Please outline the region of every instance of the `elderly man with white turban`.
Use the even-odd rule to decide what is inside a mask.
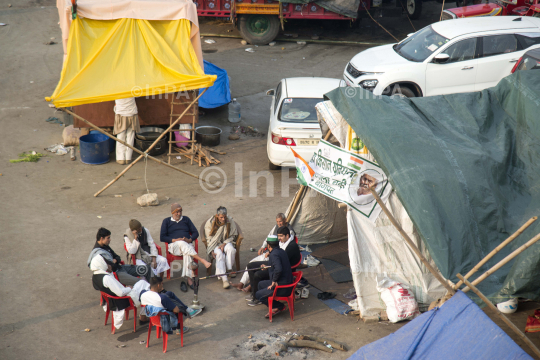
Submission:
[[[95,255],[91,261],[90,268],[93,273],[92,280],[93,286],[96,290],[101,291],[109,295],[120,297],[127,296],[131,297],[135,306],[140,306],[139,297],[141,291],[150,289],[149,283],[144,280],[139,280],[133,287],[129,286],[124,287],[111,273],[113,269],[109,266],[101,255]],[[125,309],[131,305],[128,299],[109,299],[109,306],[113,313],[114,325],[117,330],[122,326],[124,317]],[[141,320],[144,320],[144,315],[141,311]],[[106,311],[106,304],[103,309]]]

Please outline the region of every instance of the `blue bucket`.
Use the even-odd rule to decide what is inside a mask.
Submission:
[[[80,137],[79,141],[80,151],[80,157],[82,162],[86,164],[90,164],[95,165],[107,163],[109,160],[109,137],[100,133],[98,134],[91,134]]]
[[[109,153],[112,153],[115,149],[115,147],[116,141],[109,137]],[[102,134],[99,131],[95,130],[91,130],[90,133],[91,134]]]

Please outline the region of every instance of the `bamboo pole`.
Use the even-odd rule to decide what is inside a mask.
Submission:
[[[539,240],[540,240],[540,233],[539,233],[525,244],[521,246],[498,263],[488,270],[482,275],[473,281],[471,284],[475,286],[481,282],[493,273],[499,269],[518,255],[531,246]],[[467,292],[471,289],[469,287],[465,287],[462,292]]]
[[[493,250],[483,259],[471,270],[463,277],[467,279],[480,269],[481,267],[504,247],[515,239],[533,223],[537,220],[536,215],[530,219],[521,227],[513,234],[504,241]],[[460,281],[454,285],[454,289],[458,289],[464,282]]]
[[[447,289],[450,294],[454,294],[456,292],[454,290],[448,283],[439,273],[437,270],[432,267],[414,243],[405,232],[397,222],[376,192],[374,188],[370,188],[371,193],[390,221],[398,231],[403,237],[409,246],[413,251],[420,259],[425,266],[442,285]]]
[[[175,121],[174,123],[169,126],[169,128],[164,131],[145,152],[141,155],[134,161],[119,175],[112,181],[94,195],[95,198],[104,191],[114,183],[134,165],[139,161],[145,156],[149,156],[148,152],[152,150],[155,145],[174,127],[187,112],[193,104],[197,102],[200,97],[209,89],[207,88],[199,94],[188,106],[184,111]],[[189,174],[189,173],[182,170],[178,169],[180,171]],[[89,122],[83,119],[86,123],[90,123]],[[131,149],[136,149],[130,146],[129,146]],[[65,112],[70,110],[64,109]],[[99,132],[101,130],[96,127]],[[200,180],[198,176],[194,176]],[[161,162],[165,165],[167,163]],[[109,137],[113,137],[107,134]],[[156,160],[159,162],[159,160],[155,159]],[[126,145],[126,143],[123,144]]]
[[[76,114],[71,111],[64,108],[60,108],[59,110],[63,111],[75,117],[84,122],[94,129],[116,141],[128,147],[139,154],[144,155],[144,153],[140,150],[110,134],[104,131],[103,130],[87,120]],[[176,167],[168,164],[148,154],[148,158],[158,163],[183,173],[187,175],[206,182],[204,179],[199,179],[199,176],[196,175]],[[121,177],[134,163],[131,163],[117,178]],[[93,196],[100,195],[98,194]]]
[[[529,347],[538,358],[540,358],[540,351],[523,332],[522,332],[503,314],[491,303],[488,298],[484,295],[472,284],[465,278],[460,274],[455,275],[470,288],[475,294],[479,296],[482,300],[488,307],[491,310],[512,329]]]

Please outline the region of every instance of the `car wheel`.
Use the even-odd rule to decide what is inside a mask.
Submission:
[[[241,15],[238,24],[239,30],[243,38],[249,43],[253,45],[265,45],[273,41],[279,33],[280,27],[280,22],[278,16],[259,14],[252,14],[248,15]]]
[[[281,167],[272,163],[269,159],[268,162],[269,171],[270,170],[279,170]]]
[[[416,97],[416,94],[409,88],[404,86],[400,86],[396,89],[395,87],[394,90],[396,91],[392,91],[393,95],[396,96],[406,98],[412,98]]]
[[[407,0],[406,3],[406,7],[407,13],[410,19],[417,19],[420,17],[422,10],[422,0]]]

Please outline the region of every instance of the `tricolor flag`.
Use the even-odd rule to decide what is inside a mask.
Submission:
[[[308,185],[312,178],[315,173],[313,170],[303,158],[292,149],[290,150],[292,151],[295,158],[295,163],[297,170],[297,176],[300,184],[306,186]]]
[[[347,165],[357,170],[360,170],[363,163],[363,161],[351,155],[349,161]]]

